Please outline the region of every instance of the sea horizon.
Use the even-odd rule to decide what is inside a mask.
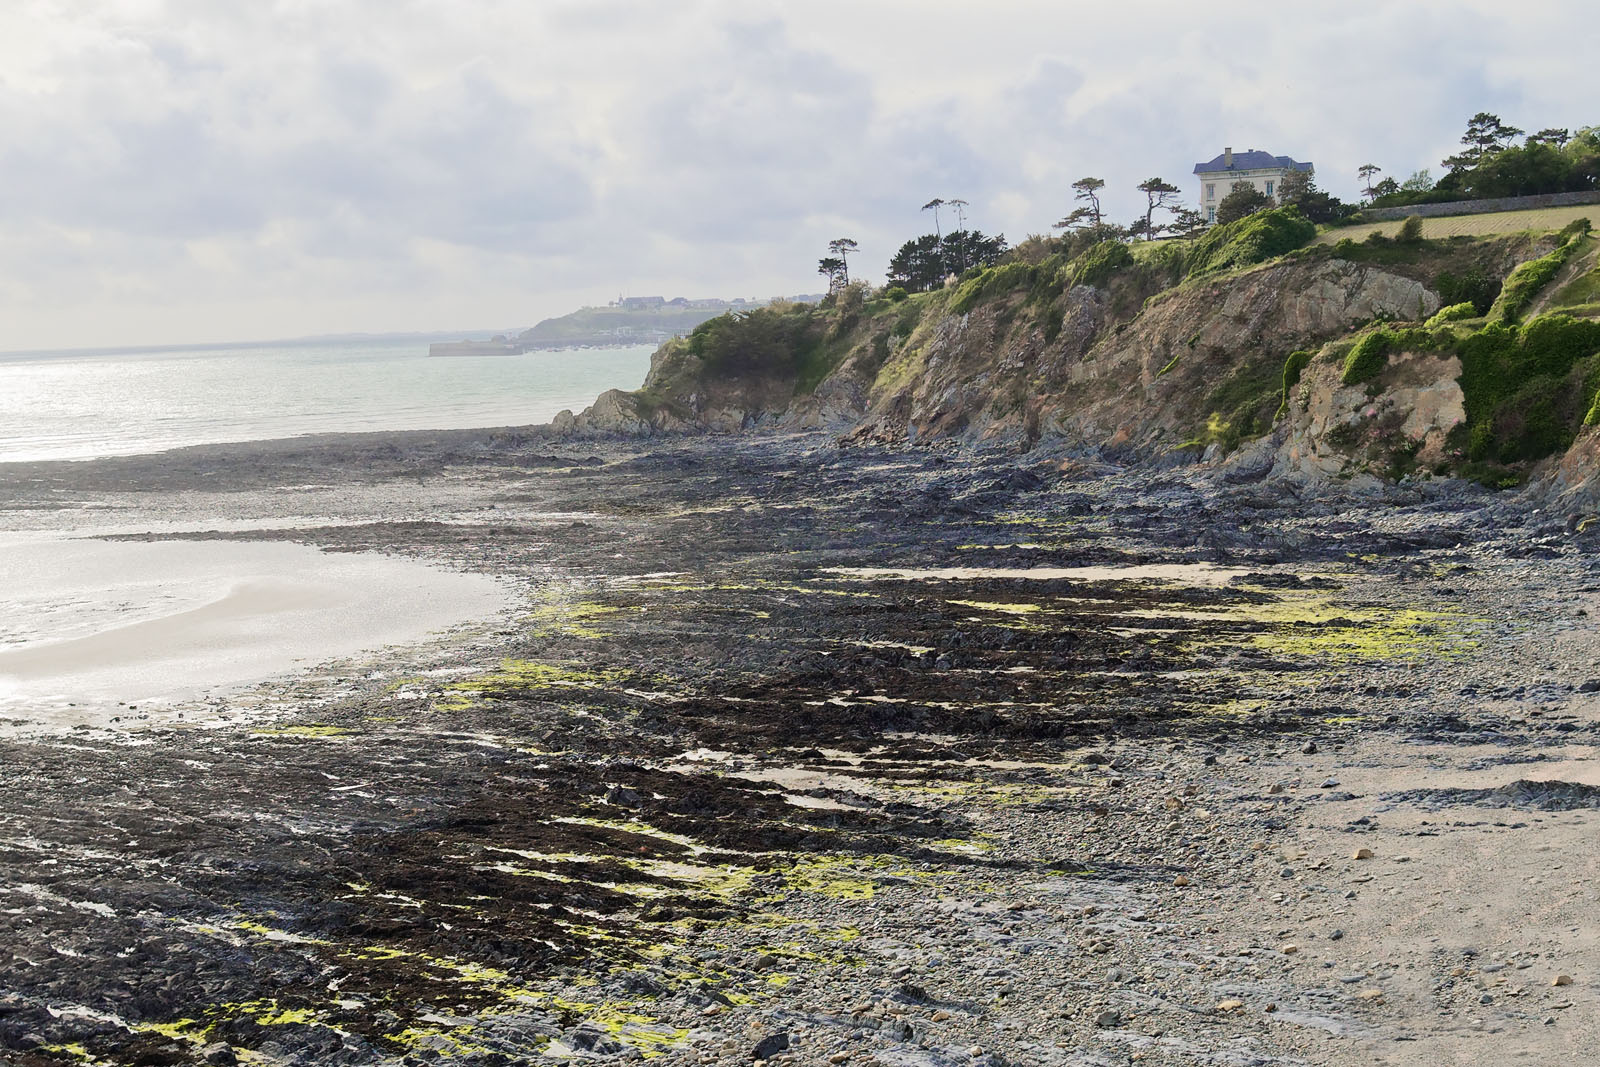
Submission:
[[[452,334],[362,335],[282,341],[0,353],[0,463],[77,460],[156,453],[182,447],[290,438],[313,434],[490,428],[545,423],[563,410],[580,410],[609,388],[632,389],[642,385],[652,345],[573,349],[443,359],[428,356],[430,340],[462,340],[472,335]]]

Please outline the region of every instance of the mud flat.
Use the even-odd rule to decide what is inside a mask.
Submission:
[[[662,1062],[824,1064],[1281,1064],[1583,1062],[1600,1058],[1596,867],[1600,529],[1461,485],[1408,487],[1378,498],[1282,484],[1224,485],[1181,473],[1117,470],[1057,457],[846,449],[822,437],[576,446],[531,435],[455,433],[233,446],[163,458],[0,469],[0,523],[16,531],[113,522],[128,536],[389,552],[507,582],[522,609],[470,637],[344,660],[228,698],[237,723],[201,731],[162,725],[0,741],[0,1058],[22,1064]]]

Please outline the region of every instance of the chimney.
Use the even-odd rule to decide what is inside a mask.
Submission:
[[[1224,169],[1233,169],[1233,151],[1231,147],[1226,147],[1224,151]]]

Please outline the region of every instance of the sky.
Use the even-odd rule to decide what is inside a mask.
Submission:
[[[855,238],[854,272],[876,282],[901,242],[933,229],[927,200],[965,198],[970,226],[1017,241],[1068,214],[1074,179],[1099,176],[1110,215],[1129,221],[1143,202],[1136,183],[1159,175],[1197,198],[1193,166],[1233,146],[1313,161],[1321,188],[1353,200],[1363,162],[1401,179],[1453,153],[1469,116],[1485,109],[1525,129],[1600,124],[1600,12],[1588,0],[1192,3],[1037,0],[326,0],[6,0],[0,7],[0,350],[255,340],[332,333],[512,328],[621,295],[764,297],[820,290],[816,265],[831,238]]]

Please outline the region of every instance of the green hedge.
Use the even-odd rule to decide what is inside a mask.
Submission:
[[[742,313],[729,313],[706,321],[693,328],[686,340],[687,352],[703,361],[705,369],[727,377],[786,375],[794,373],[822,340],[821,322],[810,305],[798,304],[786,309],[758,309]]]

